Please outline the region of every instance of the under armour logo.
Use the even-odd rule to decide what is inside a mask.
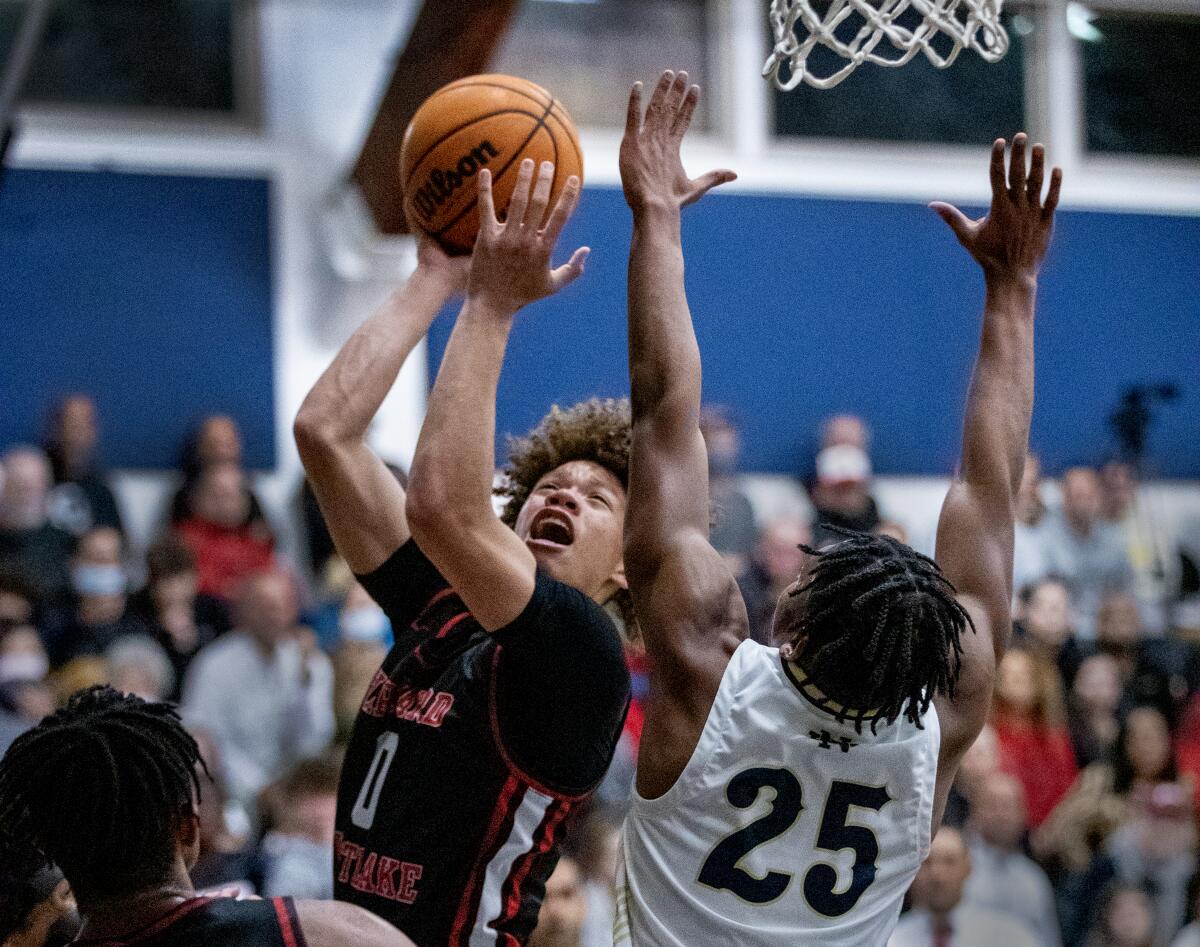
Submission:
[[[851,747],[857,745],[847,737],[835,737],[827,731],[823,730],[821,731],[810,731],[809,736],[814,740],[818,741],[819,745],[822,749],[829,749],[836,745],[840,748],[842,752],[847,753]]]

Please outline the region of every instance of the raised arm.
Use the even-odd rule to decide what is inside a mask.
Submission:
[[[355,572],[362,575],[376,569],[409,538],[405,490],[366,443],[367,430],[407,359],[445,303],[464,288],[469,260],[450,258],[429,240],[419,244],[417,269],[407,283],[352,335],[305,399],[294,423],[294,434],[304,467],[338,551]]]
[[[634,215],[629,268],[629,357],[633,420],[629,499],[625,529],[625,568],[640,625],[655,672],[647,728],[652,755],[643,752],[639,767],[639,788],[655,794],[670,786],[695,746],[730,654],[747,629],[746,611],[734,579],[708,539],[710,515],[707,456],[699,425],[701,402],[701,360],[685,292],[680,210],[718,185],[734,179],[732,171],[717,170],[691,181],[683,169],[679,148],[699,98],[699,87],[687,85],[687,73],[665,72],[658,82],[643,121],[640,83],[632,89],[620,159],[624,193]]]
[[[1025,168],[1027,136],[1018,133],[1013,142],[1010,166],[1006,176],[1004,139],[996,140],[991,155],[992,202],[987,216],[975,222],[947,203],[931,204],[983,270],[986,289],[981,343],[968,396],[960,473],[951,486],[939,520],[936,559],[976,618],[977,633],[964,636],[963,666],[955,697],[938,703],[942,723],[944,775],[952,777],[962,752],[975,740],[990,707],[995,668],[1009,641],[1015,504],[1027,452],[1034,391],[1034,312],[1039,268],[1050,242],[1062,171],[1054,168],[1044,201],[1044,148],[1035,144],[1028,176]]]
[[[552,270],[549,261],[561,230],[578,203],[579,178],[571,177],[549,219],[545,220],[553,177],[553,165],[543,162],[531,194],[535,163],[523,161],[504,224],[496,218],[489,171],[483,170],[478,179],[481,226],[473,255],[467,297],[453,331],[432,393],[410,474],[409,521],[418,545],[462,598],[475,617],[488,630],[500,629],[518,617],[533,596],[537,564],[526,545],[496,517],[493,507],[495,404],[499,377],[512,324],[518,310],[565,287],[582,273],[588,249],[578,249],[567,264]]]

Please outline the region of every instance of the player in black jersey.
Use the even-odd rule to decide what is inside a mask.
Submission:
[[[168,704],[150,703],[102,686],[74,694],[66,706],[17,739],[0,762],[0,825],[7,849],[34,850],[42,861],[58,865],[74,892],[84,923],[76,944],[111,947],[136,944],[140,947],[343,947],[411,947],[411,941],[381,920],[354,906],[332,902],[296,902],[289,898],[247,901],[197,896],[188,873],[199,853],[198,805],[202,764],[197,746]]]
[[[546,221],[552,166],[522,165],[504,225],[495,218],[488,171],[480,174],[481,231],[472,258],[451,259],[427,241],[420,245],[416,273],[394,298],[356,332],[309,395],[294,429],[312,485],[341,554],[390,616],[397,642],[366,693],[345,760],[339,802],[334,894],[382,914],[421,945],[524,944],[532,929],[569,815],[602,779],[616,747],[628,702],[629,680],[619,634],[601,604],[625,599],[621,554],[629,432],[627,406],[598,400],[552,414],[513,452],[503,521],[493,511],[495,392],[514,315],[519,309],[564,287],[581,273],[586,249],[556,270],[548,262],[560,231],[578,201],[579,181],[572,178]],[[436,382],[412,466],[408,496],[365,443],[366,430],[406,359],[448,298],[465,289],[467,293]],[[564,327],[562,344],[585,344],[577,327]]]

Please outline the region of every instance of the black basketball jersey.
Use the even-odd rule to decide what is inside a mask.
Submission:
[[[335,897],[368,909],[397,926],[421,947],[495,944],[510,947],[525,943],[536,922],[546,880],[555,865],[568,816],[602,779],[620,736],[630,685],[618,631],[603,610],[580,592],[539,573],[531,604],[511,626],[488,634],[411,540],[378,570],[361,581],[389,615],[397,641],[365,694],[346,754],[339,794],[335,858]]]
[[[291,898],[240,901],[229,898],[198,897],[185,902],[153,924],[123,939],[101,941],[85,940],[75,942],[83,947],[210,947],[305,947],[306,941],[297,919],[294,903]]]

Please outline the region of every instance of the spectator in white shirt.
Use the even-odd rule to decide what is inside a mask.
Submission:
[[[1021,923],[994,911],[963,901],[964,886],[971,872],[971,860],[962,833],[952,828],[942,827],[933,840],[929,855],[914,881],[911,891],[913,909],[903,916],[888,943],[888,947],[1037,947],[1038,942]]]
[[[250,576],[241,587],[237,605],[237,628],[203,648],[189,668],[183,691],[183,713],[190,726],[204,729],[219,743],[223,778],[231,797],[251,809],[258,793],[303,759],[319,756],[334,734],[332,670],[328,658],[317,649],[313,633],[297,628],[296,593],[291,579],[281,572],[269,571]]]
[[[1027,829],[1025,797],[1021,782],[1007,773],[996,771],[988,776],[973,799],[969,826],[971,873],[966,883],[963,898],[964,903],[994,910],[1022,923],[1042,947],[1059,947],[1061,941],[1052,887],[1044,871],[1022,851],[1022,845]]]

